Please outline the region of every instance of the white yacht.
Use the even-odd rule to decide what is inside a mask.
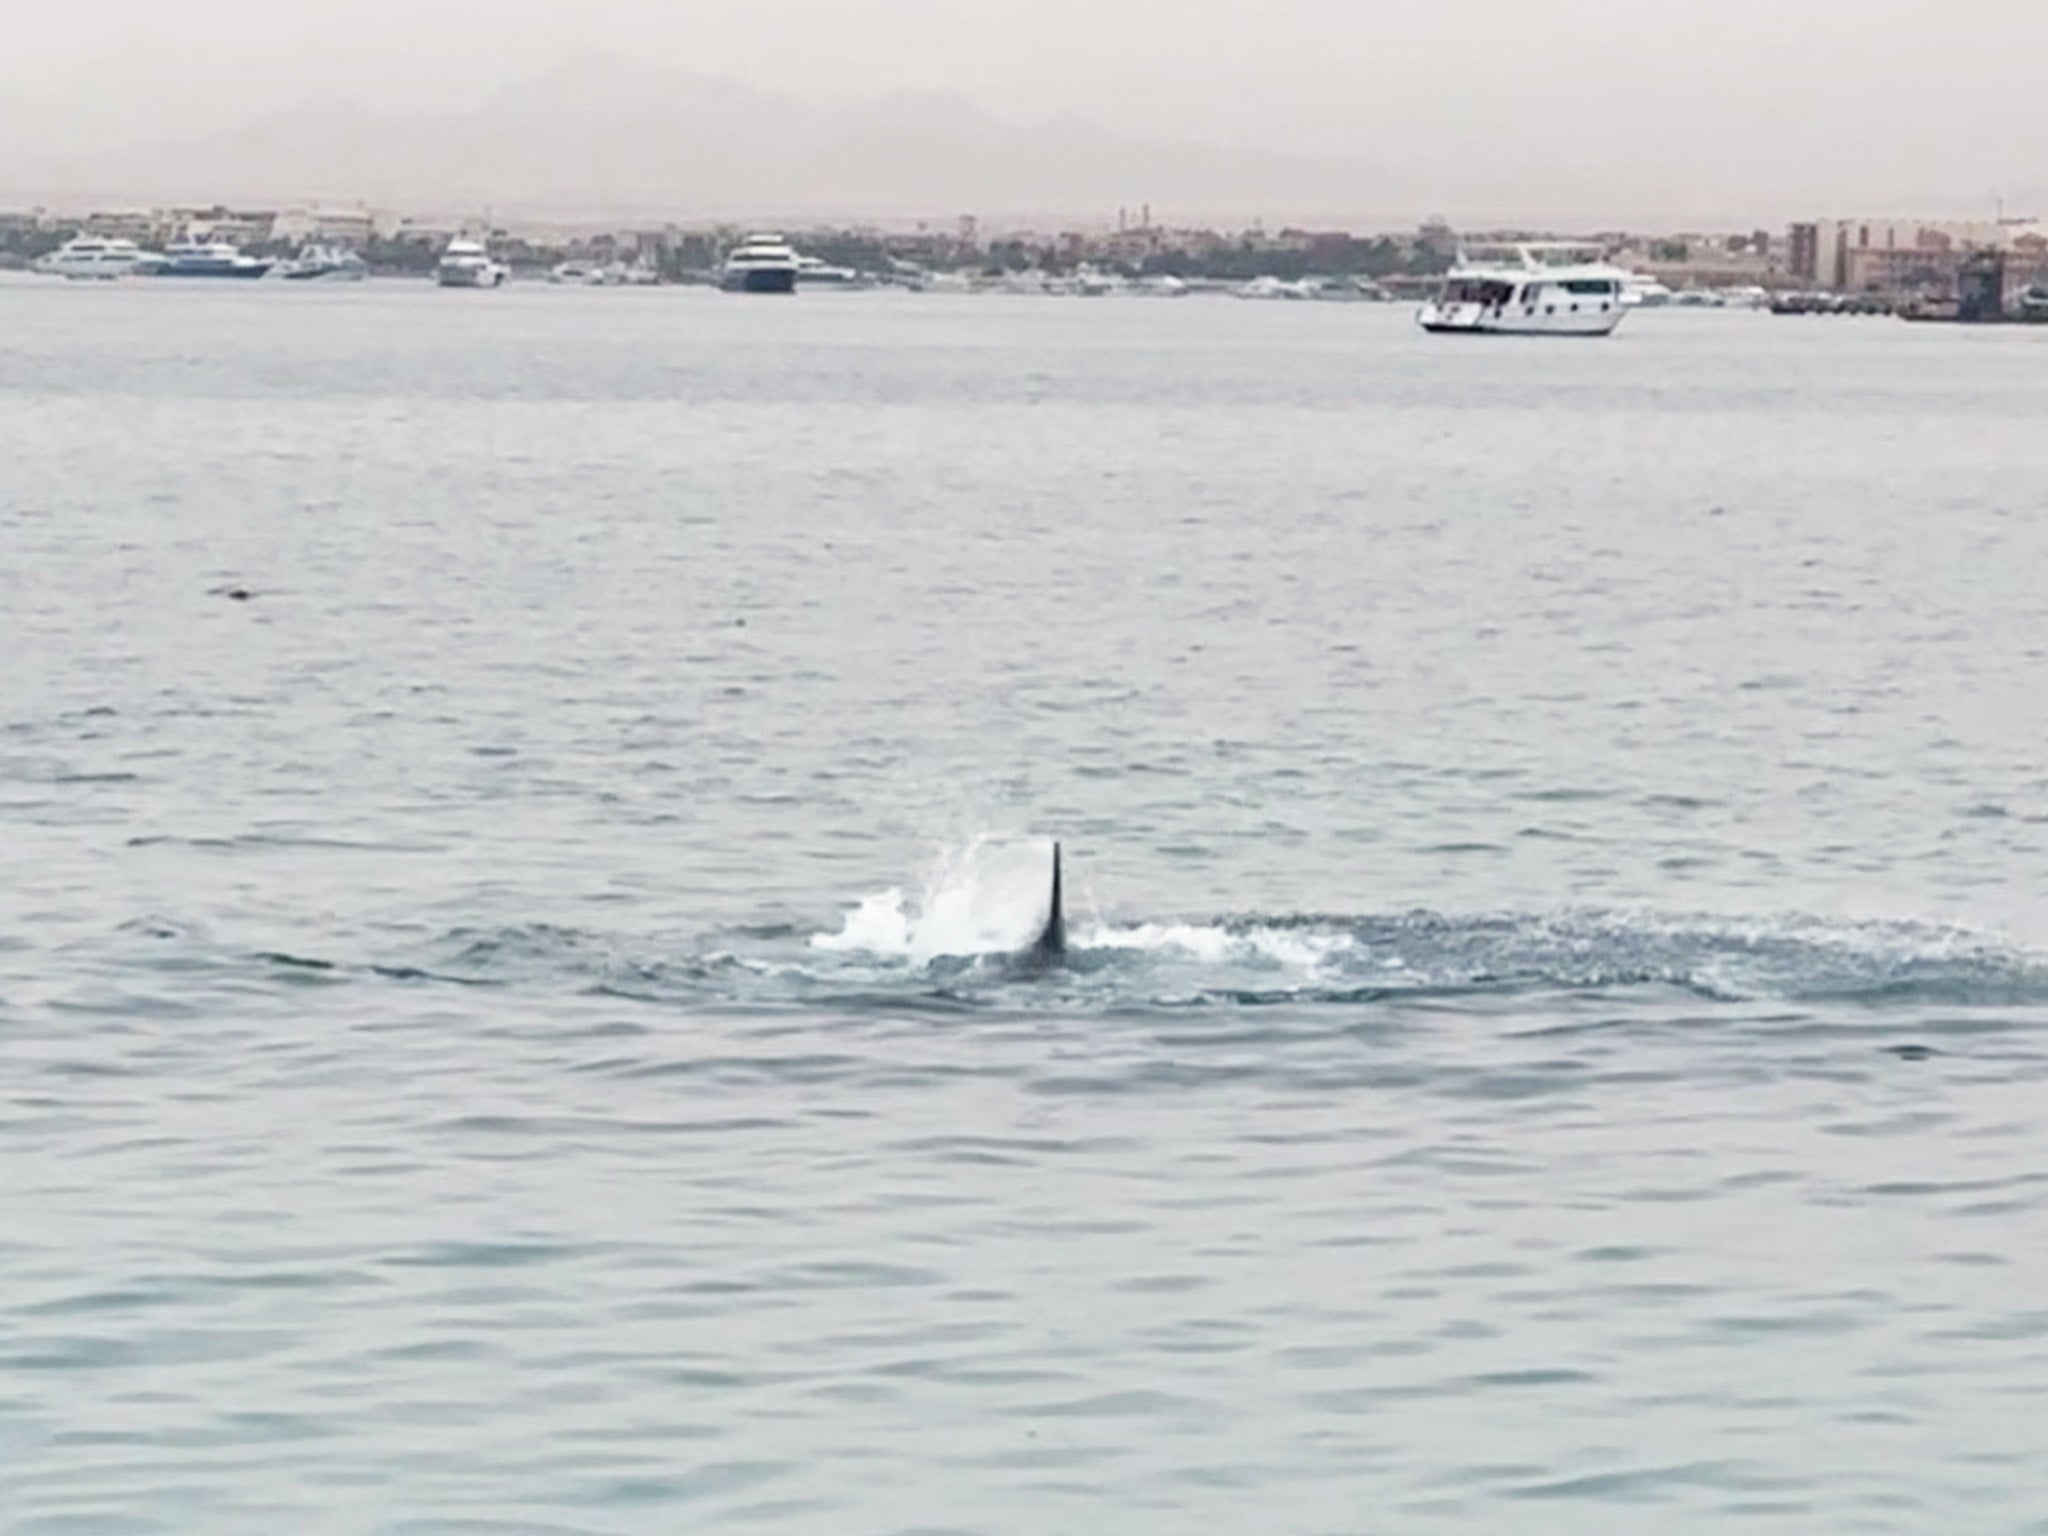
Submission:
[[[797,282],[804,286],[848,288],[865,285],[859,272],[852,268],[830,264],[815,256],[802,255],[797,257]]]
[[[295,256],[279,264],[274,270],[275,275],[286,280],[303,281],[359,281],[368,276],[368,265],[360,255],[346,247],[310,244],[301,248]]]
[[[1387,299],[1385,291],[1369,279],[1342,276],[1338,277],[1309,279],[1309,298],[1323,302],[1377,302]]]
[[[163,261],[161,256],[143,250],[133,240],[80,235],[35,262],[35,270],[72,279],[89,280],[108,280],[152,269]]]
[[[259,279],[275,265],[271,259],[246,255],[232,243],[195,232],[190,232],[165,246],[162,261],[150,268],[154,275],[174,278]]]
[[[1565,243],[1531,242],[1462,251],[1434,300],[1424,305],[1416,318],[1424,329],[1433,333],[1604,336],[1615,330],[1628,309],[1622,296],[1628,272],[1605,261],[1600,247]]]
[[[444,251],[436,269],[436,282],[443,287],[478,288],[496,288],[504,283],[508,270],[490,256],[487,249],[481,242],[463,236],[451,240]]]
[[[600,287],[631,286],[652,286],[661,283],[661,276],[657,268],[642,259],[629,262],[617,259],[606,262],[572,257],[556,265],[547,274],[548,281],[555,284]]]
[[[1671,303],[1675,298],[1674,290],[1654,277],[1628,271],[1623,278],[1622,303],[1629,307],[1661,307]]]
[[[719,287],[728,292],[789,294],[795,290],[800,269],[800,260],[796,253],[778,234],[753,234],[730,251],[719,271]]]

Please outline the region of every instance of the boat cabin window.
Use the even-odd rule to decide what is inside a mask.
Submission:
[[[1444,302],[1458,304],[1475,304],[1489,307],[1507,304],[1512,300],[1515,290],[1513,283],[1486,279],[1459,279],[1447,284]]]
[[[1568,279],[1562,284],[1566,290],[1576,295],[1611,296],[1616,292],[1616,281],[1611,279]]]

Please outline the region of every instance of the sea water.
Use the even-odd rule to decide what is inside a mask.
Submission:
[[[11,1536],[177,1533],[1161,1533],[2047,1531],[2048,793],[2039,698],[2048,638],[2048,333],[1721,313],[1638,313],[1606,343],[1433,340],[1392,307],[854,294],[758,299],[681,291],[9,283],[0,290],[0,1523]],[[994,954],[1043,917],[1046,840],[1065,842],[1072,953],[1064,970],[1026,976]]]

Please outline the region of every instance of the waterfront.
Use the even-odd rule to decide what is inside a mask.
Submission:
[[[1438,218],[1405,233],[1255,224],[1234,230],[1154,224],[1150,206],[1119,210],[1114,230],[1087,224],[1057,229],[985,228],[970,214],[942,227],[814,226],[793,234],[808,280],[818,284],[1097,294],[1131,287],[1150,293],[1233,291],[1247,297],[1421,298],[1431,295],[1465,248],[1556,240],[1532,230],[1459,232]],[[1784,313],[1898,313],[1979,323],[2048,316],[2048,228],[2033,218],[2001,216],[1990,220],[1882,219],[1798,221],[1777,236],[1766,229],[1658,234],[1614,230],[1565,240],[1631,272],[1631,289],[1645,300],[1709,307],[1773,307]],[[193,235],[255,245],[266,263],[297,255],[330,266],[344,251],[356,274],[432,275],[453,240],[476,241],[506,273],[593,285],[720,282],[724,263],[749,237],[743,226],[670,224],[628,229],[424,220],[366,209],[240,210],[217,206],[92,212],[0,211],[0,272],[44,263],[71,237],[135,242],[138,275],[164,266],[148,247]]]
[[[0,796],[11,876],[0,896],[0,1509],[12,1532],[662,1532],[1425,1531],[2022,1531],[2037,1527],[2048,952],[2048,799],[2033,714],[2044,629],[2040,333],[1657,311],[1598,344],[1434,341],[1403,306],[1108,303],[871,293],[754,301],[683,289],[79,285],[0,281],[0,400],[11,434],[0,508]],[[1065,836],[1086,963],[1051,985],[834,941],[942,848],[985,828]]]

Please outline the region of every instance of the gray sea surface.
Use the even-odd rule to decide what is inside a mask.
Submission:
[[[2048,759],[2048,332],[1644,311],[1604,343],[1427,338],[1404,307],[508,287],[63,284],[0,281],[0,1531],[12,1536],[808,1533],[2048,1532]],[[1036,920],[1047,838],[1066,845],[1074,950],[1066,969],[1026,976],[993,952]]]

